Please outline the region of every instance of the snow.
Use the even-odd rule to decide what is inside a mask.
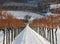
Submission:
[[[45,15],[48,16],[53,14],[51,12],[47,12]]]
[[[51,4],[50,7],[50,9],[53,9],[60,8],[60,4]]]
[[[4,37],[3,31],[0,31],[0,44],[3,44],[3,35]]]
[[[57,33],[57,44],[60,44],[60,28],[58,26],[57,30],[56,35]],[[56,37],[55,37],[54,38],[54,44],[56,44]],[[53,31],[54,31],[54,36],[55,36],[55,28]]]
[[[24,11],[6,11],[12,14],[14,16],[19,19],[25,19],[23,18],[27,15],[31,16],[31,19],[29,20],[33,20],[37,18],[39,18],[37,19],[44,17],[41,15],[36,13]]]
[[[48,12],[43,14],[43,15],[48,16],[53,15],[55,16],[58,15],[49,11]]]
[[[50,44],[47,40],[37,33],[33,30],[27,25],[23,31],[18,35],[12,43],[13,44]]]
[[[60,44],[60,29],[58,29],[57,32],[57,44]]]

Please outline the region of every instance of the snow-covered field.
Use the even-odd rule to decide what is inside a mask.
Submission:
[[[53,9],[60,8],[60,4],[52,4],[51,6],[50,4],[50,9]]]
[[[28,15],[32,17],[33,18],[39,18],[44,17],[42,15],[35,13],[23,11],[7,11],[9,12],[14,16],[20,19],[24,19],[24,16]]]

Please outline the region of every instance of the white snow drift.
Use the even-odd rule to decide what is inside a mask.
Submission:
[[[13,44],[50,44],[47,40],[37,33],[33,30],[27,25],[23,31],[18,35],[12,43]]]

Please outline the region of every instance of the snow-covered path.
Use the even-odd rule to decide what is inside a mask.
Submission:
[[[13,44],[50,44],[47,40],[40,35],[34,31],[27,25],[23,31],[18,35],[12,43]]]

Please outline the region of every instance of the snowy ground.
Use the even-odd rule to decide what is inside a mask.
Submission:
[[[57,44],[60,44],[60,29],[58,29],[57,32]]]
[[[23,31],[18,35],[12,43],[13,44],[50,44],[47,40],[37,33],[33,30],[27,25]]]
[[[3,44],[3,38],[4,36],[3,31],[0,31],[0,44]]]
[[[30,42],[29,41],[32,42],[33,41],[33,42],[39,42],[39,43],[36,44],[40,44],[39,40],[42,42],[45,43],[46,41],[44,38],[37,34],[35,31],[32,30],[28,25],[21,33],[16,37],[14,42],[16,41],[17,42],[19,43],[21,39],[23,43],[23,40],[25,40],[26,39],[26,41]],[[60,44],[60,29],[58,28],[58,30],[57,30],[57,44]],[[0,44],[3,44],[3,36],[4,36],[3,31],[0,31]],[[38,40],[38,39],[40,39]],[[44,41],[44,42],[43,42]],[[32,44],[32,43],[31,43]]]

